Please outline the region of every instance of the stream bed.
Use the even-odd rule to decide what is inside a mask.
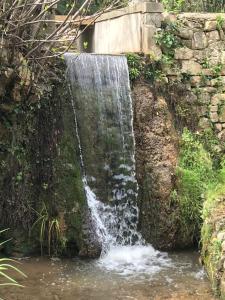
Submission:
[[[1,289],[0,299],[8,300],[118,300],[122,299],[145,300],[173,299],[196,300],[200,299],[209,300],[215,299],[211,292],[209,282],[199,262],[199,256],[197,252],[183,252],[166,254],[161,252],[154,252],[154,259],[148,264],[144,259],[146,255],[146,250],[139,256],[139,251],[136,247],[130,254],[129,249],[116,251],[99,260],[83,260],[79,259],[65,260],[41,258],[29,258],[21,260],[20,269],[24,271],[29,277],[25,279],[21,279],[18,275],[17,277],[20,283],[26,286],[25,288],[5,287]]]

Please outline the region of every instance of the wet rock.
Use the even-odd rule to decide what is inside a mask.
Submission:
[[[86,207],[87,208],[83,211],[82,218],[82,229],[81,233],[82,235],[82,243],[80,248],[79,255],[80,257],[89,258],[97,258],[101,255],[102,246],[98,238],[98,236],[96,232],[96,227],[91,216],[89,209]]]
[[[135,119],[134,120],[135,129],[136,149],[137,177],[140,188],[139,198],[140,216],[140,222],[139,226],[145,239],[156,247],[166,249],[173,247],[175,242],[176,226],[169,216],[172,214],[168,204],[171,191],[174,187],[175,169],[177,161],[177,136],[173,125],[172,116],[169,110],[167,103],[164,98],[155,96],[148,84],[141,82],[135,84],[133,94]]]

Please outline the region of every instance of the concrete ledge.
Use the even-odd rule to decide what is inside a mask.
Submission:
[[[162,13],[163,11],[163,6],[161,3],[151,2],[145,2],[143,3],[138,3],[132,6],[130,6],[120,9],[115,10],[104,14],[96,20],[96,23],[103,21],[112,19],[120,17],[125,15],[139,13]]]

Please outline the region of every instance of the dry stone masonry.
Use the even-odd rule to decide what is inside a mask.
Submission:
[[[199,107],[199,129],[203,130],[211,127],[214,128],[220,140],[223,142],[225,141],[225,33],[225,18],[224,14],[216,14],[184,13],[177,15],[164,15],[164,22],[177,22],[177,35],[180,39],[182,46],[175,49],[174,58],[176,67],[165,71],[169,84],[173,81],[182,80],[182,78],[189,78],[189,83],[183,86],[192,91],[193,97],[197,96],[197,100]]]

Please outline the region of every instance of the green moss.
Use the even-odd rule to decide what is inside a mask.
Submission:
[[[199,240],[200,236],[200,230],[202,223],[201,215],[204,198],[204,194],[207,190],[209,185],[214,179],[214,172],[211,158],[209,153],[204,148],[197,135],[192,134],[191,132],[185,129],[182,136],[181,145],[177,174],[178,179],[176,191],[173,191],[172,198],[176,196],[176,200],[180,210],[181,234],[183,239]]]
[[[23,95],[20,103],[10,103],[13,108],[6,112],[4,107],[0,106],[0,135],[1,139],[0,146],[0,186],[1,190],[0,205],[0,228],[11,228],[9,235],[14,240],[7,245],[6,252],[18,252],[28,255],[35,252],[40,254],[40,226],[36,227],[30,232],[33,225],[36,221],[44,203],[48,210],[49,221],[59,224],[63,234],[53,246],[52,252],[62,253],[69,243],[73,243],[73,249],[78,250],[81,238],[81,216],[85,201],[80,170],[76,136],[74,129],[74,117],[71,109],[67,86],[64,77],[64,65],[62,61],[62,65],[51,65],[49,77],[41,77],[30,96]],[[48,248],[47,228],[44,237],[44,250]],[[6,103],[10,100],[5,96],[2,101]]]
[[[219,232],[223,232],[225,230],[224,215],[225,205],[224,201],[225,193],[225,170],[224,163],[221,163],[221,167],[217,173],[216,179],[209,187],[206,193],[205,200],[203,208],[202,216],[203,220],[203,225],[201,231],[201,243],[202,247],[201,251],[202,259],[212,284],[215,295],[220,296],[221,298],[220,281],[222,275],[221,270],[222,243],[222,241],[217,238]]]

